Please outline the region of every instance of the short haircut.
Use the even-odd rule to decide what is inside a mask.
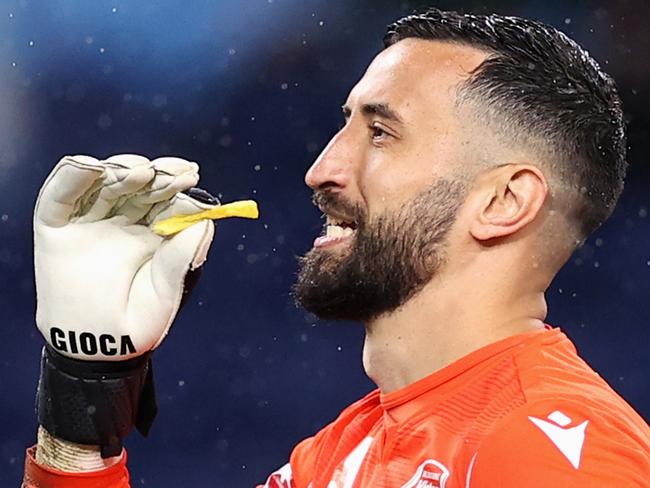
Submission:
[[[621,103],[614,81],[582,47],[557,29],[539,22],[515,17],[496,15],[475,15],[431,9],[424,13],[405,17],[389,26],[383,42],[386,47],[408,38],[443,41],[470,46],[486,52],[488,57],[459,88],[459,99],[464,98],[487,108],[486,112],[493,115],[489,121],[521,141],[534,142],[534,146],[550,159],[564,186],[569,188],[570,203],[566,215],[577,228],[580,240],[587,237],[610,216],[622,191],[627,168],[625,131]]]

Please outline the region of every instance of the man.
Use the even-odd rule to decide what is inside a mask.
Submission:
[[[306,182],[314,191],[314,201],[327,217],[325,231],[304,258],[295,290],[296,299],[307,309],[326,319],[357,319],[367,326],[362,363],[378,389],[344,410],[337,420],[295,448],[288,464],[270,476],[264,487],[326,488],[345,487],[650,487],[650,431],[646,423],[581,360],[563,333],[546,325],[545,289],[576,247],[610,215],[622,190],[626,164],[622,114],[614,83],[578,45],[551,27],[518,18],[466,15],[432,10],[423,15],[406,17],[389,27],[385,48],[373,61],[342,107],[346,122],[306,174]],[[37,323],[47,340],[39,386],[39,430],[37,446],[28,451],[24,487],[128,487],[126,457],[121,442],[133,425],[146,433],[154,416],[150,354],[162,341],[179,307],[187,277],[194,278],[212,241],[213,225],[204,221],[166,240],[152,233],[149,224],[170,215],[194,213],[215,203],[197,190],[180,193],[198,183],[197,165],[175,158],[148,159],[124,154],[102,162],[85,156],[63,158],[43,186],[35,210],[35,264],[38,293]]]

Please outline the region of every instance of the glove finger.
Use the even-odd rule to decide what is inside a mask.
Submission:
[[[180,232],[173,237],[164,241],[147,266],[143,266],[134,278],[129,303],[138,305],[129,308],[128,313],[129,323],[138,324],[149,323],[151,319],[151,314],[166,314],[159,319],[167,321],[162,333],[160,329],[150,331],[151,337],[143,338],[144,341],[156,341],[152,348],[156,348],[163,340],[174,319],[182,298],[184,286],[185,277],[190,269],[195,269],[202,265],[206,258],[208,250],[214,236],[214,227],[211,221],[202,221]],[[167,303],[167,307],[160,306]],[[149,331],[140,331],[144,334]]]
[[[104,167],[97,159],[83,155],[66,156],[60,160],[48,177],[42,187],[38,197],[35,209],[35,220],[47,225],[56,227],[65,225],[78,215],[85,199],[93,194],[101,183],[104,172]]]
[[[130,223],[136,223],[143,219],[151,210],[154,205],[160,202],[169,201],[178,193],[196,185],[199,179],[198,165],[180,158],[166,157],[153,160],[152,163],[155,173],[154,179],[137,194],[127,200],[116,213],[126,216]]]
[[[93,222],[103,219],[112,215],[114,209],[131,196],[140,190],[154,178],[155,172],[150,161],[143,156],[128,154],[122,154],[110,157],[104,161],[105,171],[102,186],[97,197],[85,214],[80,218],[78,222]]]

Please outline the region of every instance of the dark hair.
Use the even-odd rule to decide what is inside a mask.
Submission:
[[[446,41],[470,46],[486,51],[489,55],[460,89],[459,93],[485,106],[502,121],[511,126],[528,141],[539,141],[551,158],[564,185],[576,190],[567,214],[579,225],[580,239],[588,236],[611,214],[621,193],[627,168],[625,134],[621,102],[614,82],[585,50],[557,29],[536,21],[500,15],[475,15],[431,9],[425,13],[405,17],[389,26],[383,42],[387,47],[407,38]]]

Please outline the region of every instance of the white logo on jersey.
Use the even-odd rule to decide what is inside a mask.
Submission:
[[[585,429],[590,421],[586,420],[577,426],[571,427],[566,427],[573,421],[560,411],[554,411],[547,417],[551,422],[531,416],[528,417],[530,421],[540,429],[553,443],[569,461],[575,469],[579,468],[581,458],[581,454],[585,438]]]
[[[350,488],[352,487],[359,472],[363,461],[368,452],[373,440],[373,437],[366,437],[347,457],[339,468],[334,472],[332,480],[328,484],[328,488]]]
[[[265,484],[263,488],[293,488],[294,486],[291,467],[289,463],[288,463],[270,475]]]
[[[416,472],[410,480],[401,487],[404,488],[445,488],[446,482],[450,474],[448,469],[441,463],[432,459],[427,459],[418,467]]]

